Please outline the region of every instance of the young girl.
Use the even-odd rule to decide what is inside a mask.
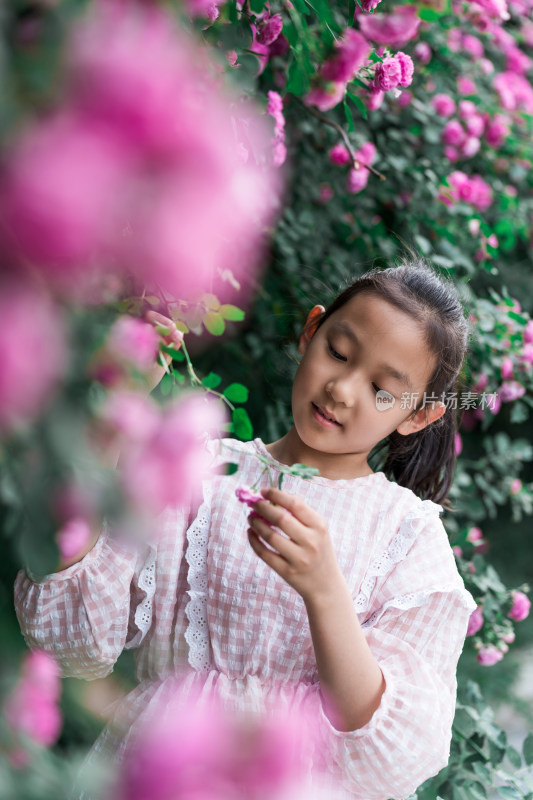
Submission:
[[[61,662],[64,673],[90,679],[108,675],[123,648],[137,647],[137,686],[123,702],[114,722],[101,736],[95,748],[120,758],[151,709],[173,686],[185,694],[214,695],[234,709],[301,708],[312,714],[318,740],[309,769],[330,776],[330,797],[384,800],[404,797],[447,764],[456,692],[456,666],[474,603],[461,581],[439,514],[450,485],[454,456],[455,413],[445,403],[447,392],[454,392],[466,349],[467,326],[454,290],[421,264],[369,272],[344,291],[327,310],[315,305],[300,339],[301,360],[292,391],[293,427],[276,443],[223,441],[219,449],[221,461],[238,461],[239,473],[205,481],[201,509],[166,509],[157,542],[144,560],[105,534],[79,562],[38,582],[19,572],[15,593],[19,620],[29,646],[49,649]],[[287,475],[282,490],[271,488],[258,454],[281,466],[300,462],[320,469],[320,476],[310,480]],[[235,497],[238,484],[258,485],[263,495],[249,510]],[[367,458],[378,443],[388,447],[383,471],[373,473]]]

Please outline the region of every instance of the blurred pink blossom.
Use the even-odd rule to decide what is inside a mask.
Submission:
[[[361,164],[368,165],[372,165],[376,158],[377,154],[377,150],[375,146],[372,142],[365,142],[355,153],[356,160]]]
[[[527,343],[533,343],[533,320],[529,320],[526,325],[524,331],[524,342]]]
[[[421,21],[417,15],[417,7],[412,5],[397,6],[392,13],[375,13],[371,15],[364,15],[358,16],[359,27],[366,37],[381,44],[394,48],[400,48],[416,36]]]
[[[167,405],[159,424],[150,436],[139,441],[126,441],[123,448],[124,457],[121,461],[120,477],[126,493],[135,507],[152,512],[158,512],[168,505],[180,506],[199,496],[202,480],[209,476],[213,459],[204,445],[205,435],[218,436],[224,420],[224,415],[220,402],[208,400],[204,395],[193,394],[182,397],[172,405]]]
[[[458,105],[459,115],[461,119],[465,120],[471,117],[477,113],[476,105],[472,101],[468,100],[461,100]]]
[[[456,433],[455,436],[454,443],[455,453],[458,457],[461,454],[463,447],[462,439],[459,433]]]
[[[501,104],[504,109],[510,111],[520,110],[533,115],[533,88],[527,78],[514,72],[506,71],[495,76],[493,83],[494,87],[499,95]]]
[[[523,486],[522,482],[519,478],[515,478],[511,483],[510,488],[509,490],[511,495],[513,496],[517,494],[522,490]]]
[[[510,119],[506,115],[496,114],[493,118],[488,121],[485,132],[485,138],[488,145],[495,149],[501,147],[505,140],[510,134]]]
[[[459,94],[464,95],[473,95],[477,93],[476,85],[473,80],[466,76],[459,76],[457,79],[457,89]]]
[[[533,343],[526,343],[523,347],[520,356],[521,360],[527,364],[533,364]]]
[[[310,737],[310,723],[297,713],[250,717],[229,712],[213,699],[195,698],[180,701],[178,685],[175,697],[166,698],[127,753],[114,795],[120,800],[168,800],[173,797],[188,800],[241,800],[300,797],[305,777],[300,769],[299,754]]]
[[[320,186],[319,195],[319,200],[321,203],[325,203],[332,199],[334,195],[334,192],[330,184],[326,183],[322,183]]]
[[[528,617],[531,607],[531,603],[526,594],[520,591],[512,591],[512,607],[507,616],[515,621],[522,621]]]
[[[51,656],[43,651],[33,651],[26,655],[23,661],[21,678],[12,693],[8,696],[4,709],[6,721],[14,734],[26,736],[39,745],[48,747],[56,741],[61,729],[61,715],[57,705],[61,689],[61,684],[59,667]]]
[[[185,0],[185,7],[188,14],[194,18],[201,17],[209,19],[210,22],[214,22],[218,16],[218,8],[223,4],[225,0]]]
[[[461,147],[461,152],[462,156],[466,158],[470,158],[477,154],[480,148],[481,144],[480,140],[473,136],[468,136],[463,143]]]
[[[369,110],[376,110],[380,108],[383,102],[385,95],[383,91],[377,89],[376,87],[372,86],[370,91],[368,94],[366,104]]]
[[[357,194],[365,188],[368,182],[369,172],[365,167],[361,167],[358,169],[352,168],[349,173],[347,183],[347,191],[353,194]]]
[[[156,403],[149,397],[137,392],[129,391],[111,391],[98,411],[98,417],[113,433],[124,439],[134,441],[146,441],[153,436],[160,423],[160,412]]]
[[[505,56],[506,54],[506,70],[524,75],[525,73],[529,72],[533,64],[532,60],[518,47],[515,44],[506,49]]]
[[[320,70],[320,77],[325,82],[341,83],[345,84],[353,79],[358,71],[365,63],[370,53],[371,48],[369,43],[361,33],[351,28],[346,28],[341,39],[336,40],[334,53],[325,61]]]
[[[445,156],[450,162],[455,163],[460,159],[461,155],[458,149],[449,145],[446,145],[443,152]]]
[[[331,148],[329,152],[329,158],[332,164],[339,166],[344,166],[349,163],[350,163],[351,159],[350,155],[345,145],[341,143],[338,143]]]
[[[517,381],[504,381],[500,387],[498,394],[502,402],[511,402],[523,396],[526,390],[524,386]]]
[[[144,371],[155,365],[159,343],[159,337],[153,325],[141,319],[129,316],[122,316],[112,325],[106,346],[106,351],[118,361],[126,361],[140,371]]]
[[[441,135],[441,139],[444,144],[450,145],[456,147],[460,147],[463,143],[465,139],[465,131],[458,120],[452,119],[447,122],[442,131]]]
[[[0,431],[9,430],[29,421],[42,410],[66,368],[67,352],[63,322],[60,311],[40,292],[28,285],[8,282],[2,285],[0,291]]]
[[[274,136],[271,142],[273,150],[273,165],[278,168],[284,163],[286,158],[285,135],[285,119],[283,113],[283,100],[277,91],[268,91],[267,113],[273,117],[274,121]]]
[[[88,521],[82,518],[73,518],[63,525],[56,535],[56,539],[61,556],[64,560],[68,560],[74,557],[78,554],[85,548],[89,541],[91,536],[91,529]]]
[[[462,548],[458,546],[455,546],[451,548],[453,553],[456,558],[462,558],[463,554]]]
[[[470,34],[464,34],[462,38],[462,46],[464,50],[468,52],[472,55],[474,59],[481,59],[484,55],[484,49],[482,44],[478,37]]]
[[[502,651],[493,644],[480,648],[476,656],[478,663],[484,666],[491,666],[502,660],[505,654]]]
[[[472,613],[469,620],[466,636],[472,636],[479,632],[483,625],[483,615],[481,606],[478,605],[476,609]]]
[[[481,10],[489,16],[506,22],[510,17],[506,0],[473,0],[473,4],[479,6]]]
[[[305,100],[309,105],[316,106],[319,110],[324,111],[328,110],[336,106],[344,98],[346,90],[346,83],[330,83],[323,85],[317,85],[306,95]]]
[[[465,126],[468,133],[473,137],[479,138],[483,133],[485,129],[485,120],[483,116],[478,113],[474,113],[468,117],[465,121]]]
[[[483,541],[483,535],[482,530],[478,527],[472,527],[468,532],[466,537],[467,541],[475,544]]]
[[[427,64],[431,60],[432,52],[430,46],[425,42],[418,42],[415,46],[414,50],[414,54],[415,58],[423,64]]]
[[[502,635],[501,639],[507,644],[512,644],[515,640],[516,636],[514,631],[510,631]]]
[[[413,100],[413,96],[412,92],[406,90],[402,91],[397,101],[399,107],[403,108],[409,106]]]

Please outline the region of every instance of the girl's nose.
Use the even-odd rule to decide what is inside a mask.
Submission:
[[[357,380],[355,380],[353,375],[349,378],[347,376],[330,380],[326,385],[326,391],[335,403],[344,405],[347,407],[351,407],[354,405],[356,397],[356,386]]]

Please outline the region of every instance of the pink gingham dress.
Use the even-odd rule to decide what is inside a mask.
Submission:
[[[323,714],[315,659],[305,607],[300,596],[253,553],[246,536],[248,509],[235,498],[236,485],[256,483],[264,468],[255,455],[269,456],[261,440],[244,443],[226,439],[217,444],[219,460],[238,462],[239,472],[231,476],[216,476],[203,484],[203,502],[191,525],[188,510],[167,509],[162,516],[158,541],[143,554],[105,534],[79,563],[38,581],[20,571],[15,584],[16,611],[28,646],[53,652],[66,675],[92,679],[108,675],[123,648],[135,648],[138,685],[121,703],[113,723],[104,730],[93,750],[119,759],[151,707],[179,680],[180,692],[213,693],[231,708],[261,711],[271,703],[304,708],[316,719],[317,745],[308,766],[310,774],[326,772],[329,784],[326,797],[377,800],[405,797],[447,763],[456,695],[456,666],[474,604],[459,575],[437,505],[388,480],[382,472],[351,480],[284,478],[283,489],[299,495],[326,520],[367,641],[382,670],[387,684],[380,706],[368,724],[353,732],[338,732]],[[261,476],[258,486],[268,486],[268,475]]]

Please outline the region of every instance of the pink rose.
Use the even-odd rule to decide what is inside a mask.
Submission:
[[[462,40],[462,46],[464,50],[468,52],[472,55],[474,59],[478,59],[483,58],[484,54],[484,49],[482,44],[480,40],[476,36],[469,34],[464,34]]]
[[[374,79],[374,86],[380,91],[388,91],[394,89],[399,85],[402,78],[402,73],[401,66],[395,57],[387,56],[376,67]]]
[[[357,161],[361,164],[367,165],[371,165],[374,163],[377,153],[375,145],[371,142],[367,142],[362,145],[360,149],[356,151],[355,156]]]
[[[238,500],[242,503],[244,503],[250,506],[264,499],[261,493],[255,491],[249,487],[244,485],[240,485],[235,491],[235,494]]]
[[[522,482],[520,479],[516,478],[511,482],[510,489],[510,494],[513,496],[517,494],[522,490],[523,486]]]
[[[463,143],[461,147],[461,154],[466,158],[470,158],[477,154],[480,148],[481,144],[480,140],[473,136],[468,136]]]
[[[479,138],[483,133],[485,129],[485,119],[481,114],[475,113],[468,117],[465,121],[465,126],[468,133],[473,137]]]
[[[520,356],[521,360],[527,364],[533,364],[533,343],[525,343]]]
[[[345,145],[341,143],[339,143],[330,149],[329,153],[329,157],[332,164],[340,166],[344,166],[349,163],[350,163],[351,159],[350,155]]]
[[[385,96],[384,92],[379,90],[373,86],[368,94],[368,98],[366,103],[368,110],[376,110],[380,108],[383,102]]]
[[[476,105],[471,101],[467,100],[461,100],[458,105],[459,111],[459,115],[461,119],[465,120],[477,113]]]
[[[62,719],[57,705],[61,689],[60,670],[52,657],[43,651],[33,651],[24,658],[21,679],[5,703],[4,711],[6,720],[12,731],[16,734],[27,736],[37,744],[46,747],[51,746],[58,738],[61,728]]]
[[[494,645],[490,645],[480,649],[477,654],[477,659],[478,663],[484,666],[491,666],[502,660],[504,655],[503,652]]]
[[[476,609],[472,613],[469,620],[466,636],[472,636],[479,632],[483,625],[483,618],[482,607],[478,605]]]
[[[451,163],[455,163],[460,159],[461,155],[458,149],[449,145],[446,145],[443,152],[445,156]]]
[[[466,538],[468,542],[475,543],[479,543],[483,541],[483,533],[479,527],[472,527],[468,532]]]
[[[480,211],[484,211],[488,209],[492,203],[493,199],[492,188],[478,175],[473,175],[470,181],[471,197],[471,204]]]
[[[280,14],[275,14],[272,16],[267,16],[260,22],[258,26],[257,41],[263,45],[271,45],[279,36],[283,28],[283,22]]]
[[[404,87],[408,87],[412,82],[414,70],[414,65],[411,57],[401,51],[398,51],[395,56],[396,60],[399,62],[401,70],[401,77],[399,83],[400,86]]]
[[[458,546],[455,546],[451,548],[453,553],[456,558],[462,558],[463,554],[462,548]]]
[[[533,343],[533,320],[529,320],[526,325],[524,332],[524,342],[527,343]]]
[[[531,603],[527,595],[520,591],[512,591],[512,607],[507,616],[515,621],[522,621],[528,617],[530,611]]]

